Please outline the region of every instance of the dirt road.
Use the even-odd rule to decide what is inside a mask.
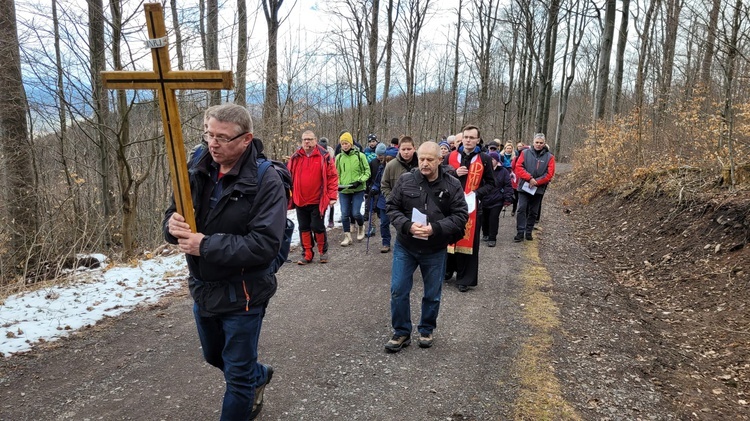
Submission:
[[[445,284],[434,346],[425,350],[413,345],[396,354],[385,354],[383,346],[390,336],[389,291],[391,254],[378,253],[380,237],[372,238],[368,255],[363,241],[345,249],[339,246],[341,231],[331,231],[331,263],[304,266],[285,264],[279,274],[280,288],[271,303],[264,324],[260,347],[261,362],[275,366],[275,377],[266,392],[266,404],[259,420],[356,420],[655,419],[677,419],[676,412],[658,392],[646,374],[649,365],[647,329],[573,239],[559,195],[553,187],[545,199],[541,228],[533,242],[513,243],[514,221],[509,212],[502,218],[497,247],[481,246],[480,286],[462,294],[451,284]],[[224,381],[219,371],[203,363],[191,313],[191,301],[185,290],[156,304],[104,322],[73,337],[0,362],[0,420],[218,420]],[[412,318],[418,320],[422,280],[417,273],[412,294]]]

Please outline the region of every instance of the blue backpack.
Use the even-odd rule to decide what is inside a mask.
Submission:
[[[258,189],[264,175],[268,168],[273,167],[277,171],[281,178],[285,189],[287,202],[291,199],[291,190],[292,180],[290,172],[284,164],[280,162],[269,160],[265,158],[258,158]],[[268,269],[269,273],[277,273],[280,267],[285,263],[290,261],[288,257],[290,250],[292,237],[295,227],[295,223],[286,217],[286,224],[282,243],[278,253]],[[205,145],[201,143],[193,149],[188,160],[188,168],[191,168],[207,153],[208,149]]]

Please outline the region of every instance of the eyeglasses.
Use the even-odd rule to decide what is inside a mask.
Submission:
[[[203,134],[203,138],[204,142],[208,143],[211,140],[215,140],[219,143],[223,144],[227,144],[243,136],[248,134],[248,132],[243,132],[233,137],[233,138],[228,139],[224,138],[226,137],[216,136],[208,132],[204,132]]]

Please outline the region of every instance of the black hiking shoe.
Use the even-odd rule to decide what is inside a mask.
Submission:
[[[490,247],[495,247],[496,245],[496,241],[494,240],[490,240],[489,242],[488,240],[487,246]]]
[[[514,242],[522,242],[524,239],[524,233],[519,231],[513,239]]]
[[[533,236],[531,232],[529,232],[525,234],[525,238],[527,241],[531,241],[533,240]]]
[[[411,339],[409,335],[402,336],[395,333],[392,338],[385,345],[385,349],[387,352],[394,353],[399,352],[403,348],[409,345],[411,341]]]

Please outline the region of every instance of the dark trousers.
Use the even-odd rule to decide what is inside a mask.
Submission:
[[[518,209],[516,214],[517,222],[517,232],[531,234],[538,217],[543,195],[538,194],[532,195],[522,191],[519,191]]]
[[[515,214],[517,210],[518,198],[519,193],[518,190],[517,190],[513,189],[514,195],[512,207],[512,213]]]
[[[220,421],[248,420],[255,400],[255,388],[266,383],[268,376],[268,368],[258,362],[258,342],[266,307],[251,307],[249,312],[241,314],[220,315],[205,317],[200,315],[197,304],[194,304],[194,315],[201,345],[206,362],[220,369],[224,374],[226,385]]]
[[[482,227],[482,234],[489,237],[488,238],[489,241],[496,241],[497,236],[499,227],[499,217],[501,212],[503,208],[502,206],[497,206],[490,208],[483,208]]]
[[[456,285],[477,286],[478,282],[479,256],[478,258],[480,239],[480,224],[475,224],[475,229],[473,247],[473,254],[453,253],[448,253],[446,267],[446,278],[452,277],[453,273],[456,273]],[[483,212],[476,216],[479,221],[483,216]]]
[[[326,231],[323,215],[320,214],[318,203],[295,208],[298,222],[298,228],[300,232],[305,231],[311,231],[315,233],[327,232]]]

